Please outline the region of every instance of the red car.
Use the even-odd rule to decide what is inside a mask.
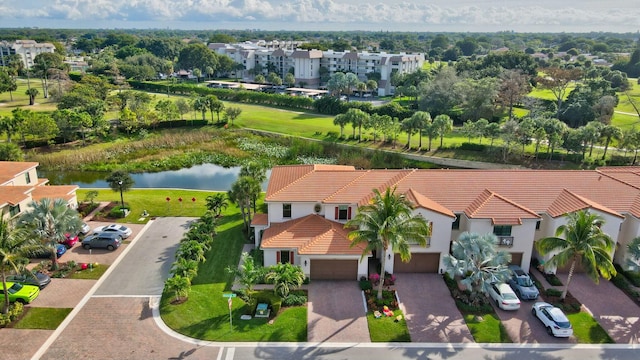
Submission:
[[[65,233],[65,241],[62,242],[62,244],[69,248],[73,247],[79,240],[78,236],[67,233],[66,235]]]

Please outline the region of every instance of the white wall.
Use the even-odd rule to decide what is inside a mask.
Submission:
[[[314,210],[315,205],[317,202],[291,202],[291,218],[283,218],[283,206],[284,202],[279,202],[277,203],[268,203],[268,214],[270,223],[279,223],[306,216],[310,214],[317,214]],[[324,208],[325,207],[321,206],[321,211],[318,215],[324,215]]]
[[[512,225],[511,235],[514,239],[513,246],[509,247],[503,246],[498,247],[499,250],[503,250],[512,253],[523,253],[521,267],[524,269],[528,269],[530,265],[530,260],[532,253],[534,238],[536,232],[535,228],[537,220],[533,219],[522,219],[523,225]],[[469,219],[468,224],[468,231],[472,233],[482,234],[493,233],[494,227],[490,219]]]
[[[618,236],[618,244],[614,259],[615,262],[623,266],[626,263],[628,250],[627,249],[627,245],[636,237],[640,236],[640,220],[629,214],[627,214],[625,219],[621,226],[621,230]]]

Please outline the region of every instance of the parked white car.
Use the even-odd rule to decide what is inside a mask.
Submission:
[[[96,234],[104,232],[111,233],[115,233],[119,235],[124,239],[128,238],[132,233],[131,229],[123,225],[117,224],[110,224],[112,225],[102,226],[98,227],[93,230],[94,234]]]
[[[521,302],[509,285],[504,283],[495,283],[490,285],[489,291],[489,295],[495,302],[498,307],[504,310],[519,310]]]
[[[536,302],[532,308],[532,314],[540,320],[546,328],[548,334],[557,337],[570,337],[573,333],[571,324],[562,310],[546,302]]]

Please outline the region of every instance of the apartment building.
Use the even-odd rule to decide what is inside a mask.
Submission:
[[[33,40],[17,40],[14,42],[8,42],[4,41],[0,42],[0,65],[5,66],[7,61],[6,57],[15,54],[19,55],[22,60],[23,64],[26,68],[31,68],[34,64],[34,60],[37,55],[43,53],[53,53],[55,49],[54,45],[50,43],[38,43]]]
[[[273,72],[283,75],[292,71],[296,80],[296,84],[301,84],[305,87],[316,88],[323,86],[320,74],[320,68],[327,68],[329,75],[338,72],[353,72],[362,81],[368,80],[367,74],[380,73],[377,95],[382,96],[393,94],[394,90],[390,81],[392,72],[410,73],[422,68],[425,59],[424,54],[391,54],[383,52],[377,53],[369,52],[304,50],[286,46],[280,47],[269,46],[271,47],[262,46],[257,43],[224,44],[212,43],[207,46],[218,53],[229,56],[236,62],[244,66],[238,77],[246,81],[253,81],[255,69],[260,68],[263,75]]]

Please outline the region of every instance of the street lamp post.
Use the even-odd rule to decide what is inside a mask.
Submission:
[[[123,217],[127,216],[126,215],[124,206],[123,195],[123,191],[122,187],[123,183],[121,180],[119,181],[118,182],[120,192],[121,202],[121,210],[123,213]]]

